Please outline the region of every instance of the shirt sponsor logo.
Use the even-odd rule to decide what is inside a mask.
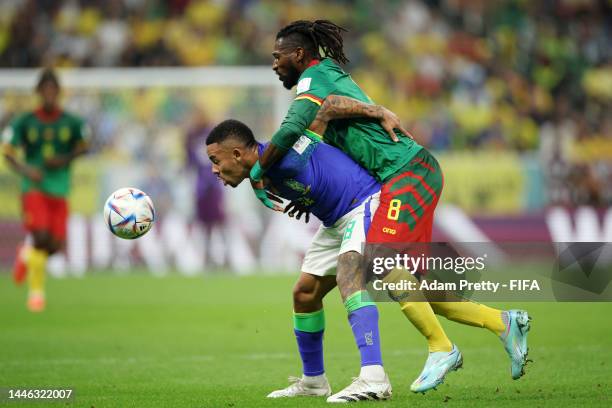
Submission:
[[[396,234],[396,230],[391,228],[385,227],[382,229],[383,233],[394,235]]]
[[[299,94],[308,91],[310,88],[310,86],[312,78],[304,78],[298,82],[297,87],[296,93]]]

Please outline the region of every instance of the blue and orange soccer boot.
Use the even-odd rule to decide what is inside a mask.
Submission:
[[[527,358],[528,354],[527,337],[530,326],[531,318],[525,310],[510,310],[502,312],[502,318],[506,326],[506,330],[500,337],[509,356],[511,360],[511,377],[515,380],[524,375],[524,370],[525,366],[529,360]]]

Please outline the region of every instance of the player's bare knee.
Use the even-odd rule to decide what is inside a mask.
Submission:
[[[307,309],[315,305],[317,301],[317,297],[316,292],[313,287],[308,287],[303,285],[297,284],[293,290],[293,298],[294,308],[297,310]]]
[[[319,310],[322,306],[322,299],[325,295],[326,292],[318,281],[314,280],[308,280],[300,279],[293,288],[293,296],[294,310],[297,312],[309,312]]]

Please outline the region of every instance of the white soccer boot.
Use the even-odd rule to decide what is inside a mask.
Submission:
[[[286,388],[274,391],[269,394],[266,398],[287,398],[299,396],[327,396],[331,395],[331,388],[325,374],[314,377],[292,377],[294,376],[289,377],[289,381],[291,384]]]
[[[327,400],[328,403],[344,403],[366,401],[388,400],[392,395],[392,388],[387,374],[384,379],[382,382],[376,382],[359,377],[353,379],[353,382],[343,390],[331,396]]]

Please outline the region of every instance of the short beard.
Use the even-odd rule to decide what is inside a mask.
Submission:
[[[283,85],[286,89],[290,90],[296,85],[301,74],[298,70],[298,69],[292,66],[290,68],[289,66],[289,71],[283,80]]]

